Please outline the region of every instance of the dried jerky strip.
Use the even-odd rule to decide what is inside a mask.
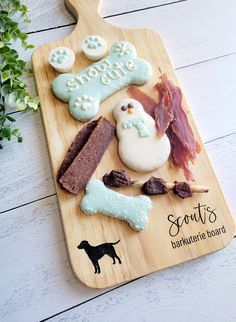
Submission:
[[[82,149],[91,134],[97,125],[99,121],[99,119],[90,122],[81,129],[78,133],[69,150],[66,155],[66,156],[61,165],[57,173],[57,179],[58,181],[72,163],[75,158]]]
[[[113,125],[106,119],[103,117],[98,120],[98,122],[82,149],[74,159],[72,163],[59,180],[59,182],[63,188],[72,193],[76,194],[83,190],[100,162],[103,156],[115,133],[115,129]]]
[[[173,111],[171,110],[172,104],[172,98],[169,91],[166,89],[166,85],[163,83],[157,83],[155,86],[159,94],[159,102],[156,107],[154,114],[155,122],[158,134],[158,135],[163,136],[170,125],[174,118]]]
[[[155,111],[157,104],[155,100],[151,97],[145,93],[135,86],[133,85],[132,85],[128,87],[128,92],[131,96],[133,98],[140,102],[143,106],[146,112],[147,113],[154,118],[155,118]]]

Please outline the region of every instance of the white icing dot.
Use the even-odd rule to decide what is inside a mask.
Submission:
[[[81,100],[82,102],[81,97],[77,97],[76,100],[77,102],[81,102]]]
[[[76,102],[73,104],[75,107],[80,107],[80,103]]]
[[[86,95],[82,95],[82,99],[84,100],[87,100],[88,98],[88,96]]]

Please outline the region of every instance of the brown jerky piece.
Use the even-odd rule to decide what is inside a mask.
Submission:
[[[146,114],[147,113],[154,118],[155,118],[155,112],[157,104],[155,100],[151,97],[145,93],[135,86],[133,85],[132,85],[128,87],[128,92],[131,96],[133,98],[140,102],[143,106],[145,110]]]
[[[82,149],[94,129],[97,125],[99,121],[99,119],[90,122],[85,125],[78,133],[69,150],[67,153],[65,158],[62,163],[57,173],[57,179],[58,181],[72,163],[75,158]]]
[[[192,194],[191,188],[188,183],[184,182],[178,182],[180,183],[175,183],[175,185],[173,189],[173,193],[178,196],[182,198],[192,197],[193,193]]]
[[[84,189],[87,183],[91,177],[101,160],[103,155],[112,139],[114,135],[115,131],[114,127],[108,120],[103,117],[97,120],[97,124],[94,128],[81,150],[74,159],[71,164],[59,180],[59,182],[63,188],[72,193],[77,194]]]
[[[166,187],[166,181],[160,178],[157,178],[152,176],[148,181],[144,183],[141,189],[143,193],[144,193],[147,195],[159,195],[168,193],[168,189]]]
[[[130,186],[133,182],[130,177],[126,170],[122,169],[113,169],[109,174],[105,174],[103,177],[103,181],[105,185],[120,188],[118,187],[123,187]]]

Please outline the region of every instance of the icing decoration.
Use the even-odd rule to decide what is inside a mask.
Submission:
[[[68,55],[67,51],[65,50],[57,50],[56,52],[52,54],[51,62],[56,62],[60,64],[64,62],[63,61],[67,59]]]
[[[124,43],[117,43],[114,49],[119,55],[121,58],[124,55],[128,55],[130,52],[130,48]]]
[[[94,102],[94,101],[93,97],[85,95],[82,95],[80,98],[79,95],[76,99],[75,103],[73,105],[75,109],[78,108],[79,108],[85,111],[91,107],[93,102]]]
[[[99,212],[111,217],[126,221],[132,229],[139,231],[145,228],[148,223],[148,212],[152,207],[152,203],[149,197],[145,196],[126,196],[107,188],[102,181],[98,180],[90,180],[86,187],[85,194],[81,201],[80,207],[83,212],[89,215],[93,215]]]
[[[139,136],[142,137],[148,137],[150,134],[147,128],[146,127],[144,119],[141,117],[136,117],[131,119],[130,119],[122,123],[123,130],[124,129],[129,129],[133,127],[135,127],[138,131]]]
[[[116,131],[119,141],[118,149],[121,160],[130,168],[134,170],[143,172],[152,171],[158,168],[166,162],[170,153],[170,142],[166,135],[158,136],[156,131],[154,119],[144,111],[143,106],[137,101],[129,98],[119,101],[114,110],[114,117],[117,123],[116,127]]]
[[[50,53],[49,54],[49,62],[52,67],[59,72],[62,73],[68,72],[73,66],[75,60],[75,56],[73,51],[69,48],[65,47],[57,47],[53,49],[52,49]]]
[[[71,114],[76,120],[87,121],[93,118],[98,112],[100,102],[121,89],[131,84],[135,84],[140,85],[145,83],[150,79],[152,72],[151,65],[143,59],[137,58],[137,55],[135,47],[127,41],[119,41],[114,43],[113,43],[110,54],[105,58],[98,62],[93,64],[78,74],[70,74],[60,75],[54,79],[52,86],[53,93],[61,99],[69,103],[69,110]],[[90,108],[86,110],[79,108],[75,108],[74,104],[77,98],[83,95],[91,96],[94,100],[92,103]],[[126,53],[121,56],[118,50],[120,45],[124,45]]]
[[[106,57],[105,56],[107,52],[107,44],[104,38],[100,36],[96,35],[91,35],[87,37],[86,37],[83,42],[82,45],[82,49],[87,58],[93,61],[96,61],[104,57]]]
[[[91,49],[95,49],[99,47],[101,47],[101,45],[102,45],[97,36],[91,36],[85,39],[85,43],[87,44],[87,48]]]
[[[116,264],[116,259],[118,260],[119,264],[121,264],[121,260],[119,256],[118,256],[114,247],[114,245],[118,244],[120,241],[119,239],[117,242],[110,243],[106,243],[99,245],[95,246],[91,246],[88,241],[84,240],[76,247],[79,249],[84,249],[86,253],[91,261],[94,267],[95,271],[94,273],[100,274],[101,272],[100,266],[98,261],[105,255],[107,255],[112,258],[113,262],[113,265]]]

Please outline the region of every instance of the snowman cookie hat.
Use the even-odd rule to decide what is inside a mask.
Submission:
[[[128,98],[118,102],[114,110],[114,117],[117,123],[116,129],[119,142],[118,149],[121,160],[131,169],[141,172],[147,172],[155,170],[164,164],[168,159],[170,152],[170,142],[166,135],[159,137],[156,130],[154,121],[152,117],[144,111],[143,106],[138,101]]]

